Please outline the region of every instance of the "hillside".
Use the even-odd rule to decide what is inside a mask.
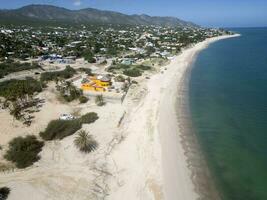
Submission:
[[[198,26],[192,23],[184,21],[174,17],[163,17],[143,15],[128,15],[117,12],[109,11],[104,11],[96,9],[90,8],[83,9],[79,10],[71,10],[59,7],[48,5],[30,5],[18,9],[8,10],[0,10],[0,23],[22,23],[36,22],[34,23],[42,22],[73,23],[81,23],[90,24],[94,23],[107,24],[116,24],[139,25],[150,25],[173,26],[185,27],[192,26]]]

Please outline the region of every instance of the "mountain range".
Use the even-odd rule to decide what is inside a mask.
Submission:
[[[193,23],[181,20],[175,17],[167,17],[151,16],[143,14],[141,15],[128,15],[117,12],[111,11],[105,11],[92,8],[89,8],[77,10],[70,10],[65,8],[48,5],[30,5],[16,9],[4,10],[0,10],[0,23],[28,23],[32,22],[37,23],[69,23],[82,24],[80,23],[89,24],[116,24],[139,25],[152,25],[186,27],[193,27],[198,26]]]

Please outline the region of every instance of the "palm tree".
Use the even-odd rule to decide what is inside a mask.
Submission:
[[[77,134],[79,135],[75,138],[74,143],[77,148],[81,151],[87,153],[88,153],[95,150],[96,149],[98,145],[96,141],[94,140],[92,136],[87,133],[86,131],[82,130]]]
[[[105,105],[105,104],[104,100],[103,95],[97,95],[95,101],[98,106],[101,106]]]

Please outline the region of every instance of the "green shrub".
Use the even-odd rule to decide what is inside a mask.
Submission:
[[[80,122],[80,123],[85,124],[89,124],[94,122],[98,119],[100,118],[98,117],[97,113],[91,112],[89,113],[88,113],[79,118]]]
[[[79,99],[80,103],[84,103],[88,102],[89,99],[88,98],[84,96],[80,96]]]
[[[120,82],[124,82],[125,80],[125,78],[121,75],[119,75],[115,77],[115,81]]]
[[[73,77],[73,76],[76,72],[75,69],[71,68],[70,66],[66,66],[66,68],[64,70],[60,71],[50,72],[46,72],[41,74],[41,82],[47,81],[51,81],[55,80],[59,78],[67,79]]]
[[[31,165],[35,162],[39,160],[40,158],[38,155],[41,151],[44,144],[43,142],[36,140],[38,139],[34,136],[26,136],[25,138],[21,137],[14,138],[9,144],[9,148],[5,155],[4,154],[5,159],[6,159],[13,162],[19,168],[25,168]]]
[[[63,95],[62,95],[64,99],[68,102],[70,102],[79,98],[80,98],[83,93],[83,91],[79,89],[78,89],[74,86],[73,85],[67,89],[64,91],[63,91]],[[64,94],[66,92],[67,90],[67,94]]]
[[[137,77],[142,75],[142,73],[139,69],[135,68],[131,68],[133,69],[127,69],[123,71],[123,74],[131,77]]]
[[[40,132],[40,136],[45,140],[49,140],[62,139],[73,134],[77,131],[82,128],[82,124],[87,124],[95,122],[98,118],[98,116],[96,113],[90,112],[92,113],[88,113],[77,119],[71,120],[52,120],[48,125],[45,130],[46,131]]]
[[[0,200],[6,200],[7,199],[10,192],[10,189],[7,187],[4,187],[0,188]]]
[[[87,134],[83,129],[82,132],[81,130],[76,138],[75,137],[74,143],[77,148],[81,151],[87,153],[88,153],[95,150],[96,149],[98,145],[96,141],[94,140],[92,136]]]
[[[73,134],[80,129],[81,129],[82,125],[79,121],[80,120],[74,119],[76,120],[54,120],[50,122],[44,132],[40,132],[40,136],[45,140],[49,140],[62,139]]]
[[[108,72],[113,72],[117,70],[122,70],[125,69],[123,70],[129,69],[130,66],[129,65],[119,64],[112,64],[110,67],[109,65]]]

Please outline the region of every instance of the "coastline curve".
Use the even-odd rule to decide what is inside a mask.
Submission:
[[[167,200],[177,199],[190,200],[196,199],[201,200],[219,200],[220,196],[216,189],[200,147],[196,136],[193,132],[190,114],[190,109],[188,103],[188,85],[194,61],[197,57],[198,53],[206,48],[212,43],[221,40],[241,36],[238,34],[205,39],[205,41],[198,43],[194,46],[185,50],[172,61],[166,73],[166,77],[168,80],[160,103],[159,112],[159,128],[162,150],[163,180],[164,195]],[[176,88],[171,87],[172,83],[176,83]]]

